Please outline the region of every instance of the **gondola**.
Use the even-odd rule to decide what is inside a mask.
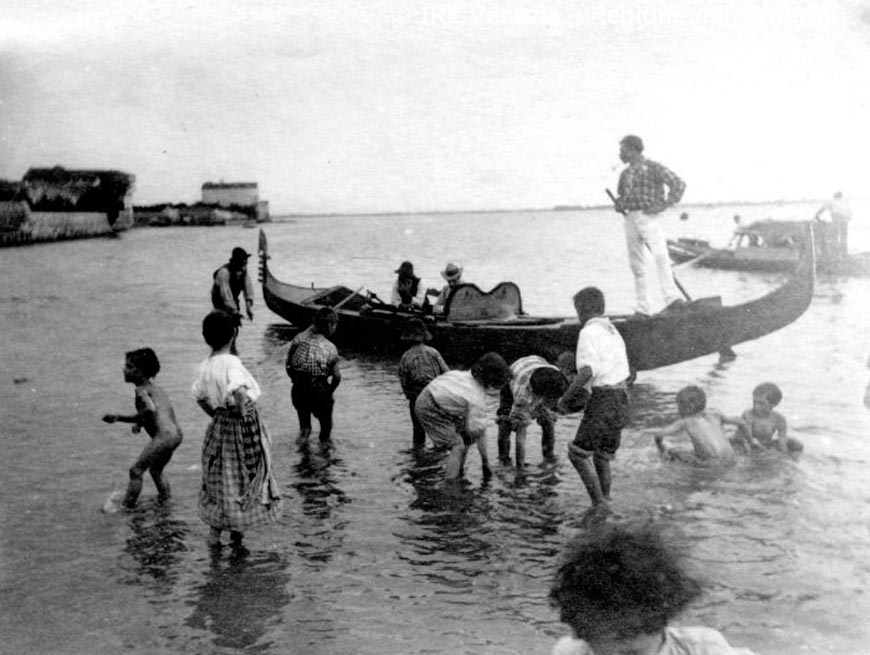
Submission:
[[[804,248],[804,237],[808,223],[804,221],[764,220],[755,222],[738,230],[735,246],[726,248],[713,248],[707,240],[684,238],[667,241],[671,260],[677,264],[687,264],[714,269],[756,272],[789,272],[795,268]],[[838,258],[829,253],[834,248],[824,242],[821,235],[817,235],[815,240],[816,246],[816,272],[824,275],[870,277],[870,252],[851,254],[844,258]],[[824,232],[825,224],[816,224],[818,232]]]
[[[261,228],[259,242],[259,271],[265,303],[272,312],[301,329],[310,325],[317,310],[325,305],[335,308],[340,317],[334,339],[343,348],[362,353],[398,354],[408,345],[399,339],[405,322],[413,316],[422,317],[433,337],[431,343],[452,365],[465,366],[486,351],[500,352],[508,361],[532,353],[552,359],[562,351],[575,349],[580,325],[575,317],[531,316],[523,312],[519,289],[512,282],[503,282],[486,294],[473,284],[460,285],[449,298],[443,315],[435,316],[424,312],[408,311],[381,302],[367,293],[344,286],[306,287],[280,281],[271,274],[266,236]],[[757,299],[734,306],[723,306],[719,297],[703,298],[687,304],[682,309],[646,317],[615,315],[609,316],[626,343],[630,365],[634,371],[643,371],[671,365],[724,350],[733,345],[761,337],[793,322],[806,310],[812,299],[814,283],[814,254],[812,248],[807,248],[790,278],[781,286]]]

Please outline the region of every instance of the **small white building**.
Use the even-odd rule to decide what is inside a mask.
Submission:
[[[269,214],[268,202],[259,200],[258,184],[254,182],[207,182],[202,185],[202,203],[227,207],[233,206],[250,207],[256,208],[256,216],[259,221],[268,220]]]

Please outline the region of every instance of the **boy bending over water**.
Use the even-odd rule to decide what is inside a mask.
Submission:
[[[126,353],[125,364],[123,371],[125,382],[135,384],[135,406],[138,413],[131,415],[105,414],[102,420],[108,423],[121,422],[133,424],[132,433],[139,433],[143,427],[152,439],[129,470],[129,483],[123,502],[124,507],[133,508],[141,492],[143,474],[148,469],[157,489],[159,502],[163,502],[170,497],[170,486],[162,474],[174,451],[182,441],[182,432],[176,420],[172,406],[166,393],[152,380],[160,370],[159,360],[151,348],[143,348]]]
[[[686,452],[667,448],[664,443],[664,438],[685,433],[690,437],[694,450],[693,460],[706,463],[717,462],[727,463],[734,460],[734,451],[730,442],[723,432],[723,424],[742,426],[744,421],[739,418],[727,418],[718,410],[706,408],[706,395],[700,387],[692,385],[681,389],[675,396],[680,418],[668,426],[651,430],[658,448],[662,455],[669,459],[685,459]]]
[[[701,586],[684,572],[677,558],[657,531],[650,527],[632,528],[606,525],[599,529],[583,533],[569,543],[549,594],[550,604],[559,611],[560,620],[571,628],[573,634],[561,638],[552,649],[552,655],[751,655],[751,651],[730,646],[719,631],[704,627],[669,627],[668,623],[701,593]]]
[[[793,453],[800,453],[803,449],[803,444],[798,440],[787,436],[787,422],[784,416],[773,409],[782,401],[782,393],[777,385],[769,382],[760,384],[753,390],[753,406],[742,414],[742,421],[738,435],[748,451],[753,448],[764,449],[776,449],[782,452]]]

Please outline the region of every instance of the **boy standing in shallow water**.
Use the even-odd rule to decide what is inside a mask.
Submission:
[[[633,528],[606,525],[599,529],[583,533],[569,543],[549,594],[550,604],[559,611],[560,620],[571,628],[572,634],[561,638],[552,649],[552,655],[754,655],[749,650],[730,646],[721,633],[714,629],[703,627],[669,627],[668,623],[701,593],[701,586],[684,572],[678,559],[657,530],[651,527]]]
[[[738,435],[748,451],[753,448],[768,449],[776,449],[782,452],[799,453],[803,450],[803,444],[798,440],[787,436],[787,422],[784,416],[773,409],[782,401],[782,392],[776,384],[770,383],[762,383],[753,390],[753,404],[752,408],[743,412],[742,421]]]
[[[706,408],[706,395],[700,387],[692,385],[682,389],[677,393],[676,400],[680,418],[668,426],[651,430],[658,448],[662,455],[669,459],[685,459],[686,452],[667,448],[664,444],[664,437],[686,433],[690,437],[694,450],[693,461],[706,463],[715,462],[728,463],[734,460],[734,453],[730,440],[723,434],[723,424],[742,425],[742,419],[725,417],[719,410]]]
[[[414,410],[416,399],[429,382],[450,369],[439,352],[425,343],[432,337],[422,320],[418,318],[412,318],[406,324],[400,339],[412,343],[402,356],[398,368],[398,374],[403,392],[408,400],[413,429],[413,446],[416,451],[425,448],[425,431]]]
[[[170,497],[170,487],[163,475],[163,470],[168,463],[174,451],[182,441],[182,432],[176,420],[172,406],[166,393],[152,380],[160,370],[159,359],[150,347],[127,352],[123,371],[125,382],[135,384],[135,406],[138,413],[131,415],[105,414],[102,420],[108,423],[121,422],[133,424],[132,433],[139,433],[143,426],[151,439],[129,470],[129,483],[122,505],[127,508],[134,507],[141,492],[143,474],[148,469],[157,489],[159,502],[164,502]]]

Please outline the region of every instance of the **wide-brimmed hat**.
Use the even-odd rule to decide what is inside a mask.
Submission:
[[[395,272],[396,273],[408,275],[413,275],[414,271],[412,262],[408,261],[403,261],[400,266]]]
[[[400,338],[405,341],[417,341],[421,342],[430,340],[432,336],[427,329],[423,321],[417,318],[411,318],[405,325]]]
[[[250,256],[243,248],[237,247],[232,250],[231,258],[230,261],[239,262],[246,262]]]
[[[463,271],[463,268],[456,265],[452,263],[448,263],[445,268],[445,270],[441,272],[442,277],[448,282],[457,280],[460,278]]]

